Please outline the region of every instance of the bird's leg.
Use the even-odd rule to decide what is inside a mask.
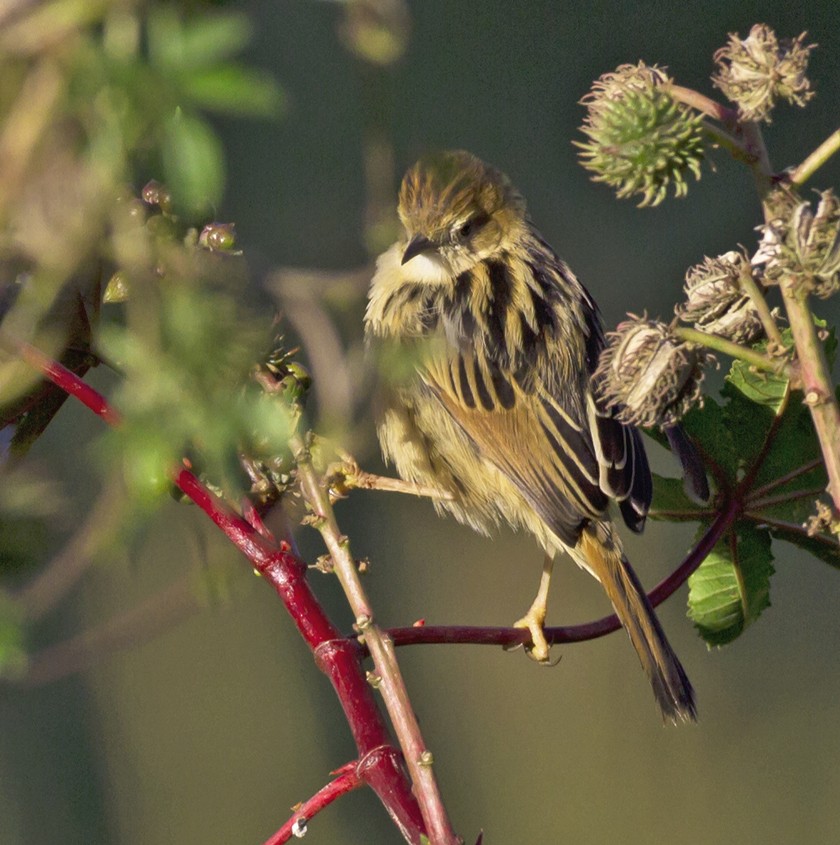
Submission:
[[[514,623],[514,627],[527,628],[531,635],[532,644],[530,648],[526,647],[526,653],[537,662],[544,663],[548,662],[550,647],[546,639],[543,629],[546,616],[549,587],[554,564],[554,556],[546,553],[537,594],[528,611],[523,617]]]

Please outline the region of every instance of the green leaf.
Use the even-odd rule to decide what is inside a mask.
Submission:
[[[737,638],[770,604],[769,596],[770,578],[773,573],[770,535],[767,530],[741,525],[735,533],[729,535],[719,542],[696,572],[689,579],[688,612],[704,640],[710,645],[724,645]]]
[[[706,397],[702,407],[692,409],[683,419],[682,424],[687,434],[696,442],[702,453],[711,456],[725,475],[732,479],[736,477],[740,461],[728,419],[723,407],[710,397]]]
[[[182,207],[189,213],[196,213],[218,204],[222,195],[224,180],[224,166],[222,146],[212,129],[201,119],[185,114],[179,109],[167,125],[162,148],[166,184],[170,187],[176,205]]]
[[[275,116],[281,111],[283,103],[282,93],[276,83],[267,75],[232,64],[225,64],[212,68],[204,69],[184,74],[178,85],[179,90],[195,105],[211,110],[228,113],[264,116]]]
[[[235,55],[247,45],[251,35],[251,27],[246,17],[238,14],[205,15],[184,20],[174,8],[160,7],[148,18],[148,39],[151,64],[164,71],[175,71],[191,68],[207,67]]]
[[[770,525],[769,530],[773,538],[787,542],[811,554],[836,569],[840,570],[840,545],[837,538],[824,534],[819,534],[811,536],[797,526]]]
[[[700,520],[708,516],[708,506],[693,501],[686,493],[682,479],[668,478],[652,472],[654,488],[650,517],[654,519],[666,519],[689,518]],[[679,517],[672,515],[679,512]]]
[[[726,379],[727,383],[722,390],[724,396],[733,397],[732,388],[736,390],[743,396],[752,402],[767,408],[774,414],[780,409],[785,400],[789,382],[787,377],[753,369],[746,363],[740,360],[734,360]]]

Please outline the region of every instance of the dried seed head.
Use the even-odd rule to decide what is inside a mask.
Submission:
[[[840,289],[840,203],[832,189],[820,192],[816,210],[807,202],[782,204],[778,216],[773,218],[762,229],[763,233],[760,248],[752,260],[752,265],[763,270],[765,282],[777,283],[782,279],[791,280],[806,291],[824,299]]]
[[[608,408],[615,409],[618,420],[643,427],[674,425],[694,404],[700,401],[700,384],[703,376],[702,368],[709,357],[702,347],[680,341],[666,324],[634,316],[608,335],[608,343],[602,355],[594,378],[595,390]]]
[[[677,313],[682,322],[693,323],[695,328],[720,336],[737,343],[750,343],[758,339],[763,333],[761,320],[748,295],[744,292],[739,280],[742,273],[751,272],[748,260],[741,252],[730,251],[716,258],[705,258],[703,263],[694,266],[687,272],[685,290],[688,300],[677,308]]]
[[[588,111],[581,130],[589,137],[586,143],[577,142],[584,167],[594,173],[593,180],[604,182],[616,190],[618,198],[641,195],[640,206],[657,205],[666,197],[669,185],[677,197],[687,193],[686,175],[690,173],[699,179],[703,153],[703,133],[700,115],[674,100],[669,92],[671,82],[664,69],[641,64],[620,66],[615,72],[605,74],[594,83],[592,90],[582,101]]]
[[[746,120],[770,122],[770,112],[779,98],[802,107],[813,97],[806,71],[810,53],[816,45],[803,45],[807,32],[794,39],[779,39],[771,28],[763,24],[752,26],[749,36],[742,41],[737,34],[729,34],[729,43],[714,54],[719,70],[712,78],[713,83],[732,101],[737,104],[741,115]]]

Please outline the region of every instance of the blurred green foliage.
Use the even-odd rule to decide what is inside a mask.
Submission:
[[[123,377],[112,397],[124,422],[97,451],[106,465],[119,467],[130,499],[121,512],[126,521],[139,521],[169,491],[171,470],[187,454],[233,499],[245,493],[252,483],[238,461],[243,448],[258,457],[284,451],[290,424],[286,401],[269,401],[251,381],[251,369],[272,345],[271,314],[261,314],[245,299],[248,274],[237,249],[232,225],[214,223],[201,230],[192,224],[209,216],[221,199],[225,181],[222,144],[207,113],[269,118],[280,114],[283,97],[274,80],[236,59],[251,38],[251,24],[244,14],[188,4],[52,0],[0,12],[0,266],[0,471],[4,488],[31,489],[22,461],[63,405],[67,395],[15,360],[15,343],[32,342],[80,376],[104,360]],[[47,565],[50,546],[62,526],[56,522],[59,498],[43,489],[43,506],[20,510],[7,495],[0,497],[0,575],[9,577]],[[27,614],[9,602],[1,613],[8,648],[0,649],[0,669],[15,672]],[[168,180],[140,197],[131,185],[146,182],[151,174]]]
[[[81,375],[102,355],[121,365],[128,380],[119,400],[127,420],[123,433],[129,486],[135,490],[165,486],[166,470],[199,431],[206,460],[227,479],[237,444],[254,424],[268,423],[269,440],[286,431],[283,422],[263,414],[255,423],[253,410],[239,393],[249,367],[269,341],[269,325],[241,303],[246,276],[233,257],[210,254],[187,223],[219,204],[224,184],[223,148],[204,112],[276,117],[282,105],[281,91],[269,77],[235,60],[251,38],[251,26],[245,14],[160,3],[87,2],[23,5],[0,23],[0,140],[8,164],[0,175],[0,255],[4,308],[2,330],[14,341],[33,341]],[[32,388],[33,379],[10,356],[0,358],[0,408],[3,424],[14,432],[17,456],[29,449],[62,402],[44,412],[54,393],[48,385]],[[166,177],[169,193],[165,205],[141,204],[124,185],[155,172]],[[119,279],[139,304],[101,312],[101,293],[107,278]]]

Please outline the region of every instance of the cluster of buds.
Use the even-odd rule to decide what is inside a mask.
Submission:
[[[703,262],[689,269],[686,275],[686,302],[677,308],[677,314],[682,321],[693,325],[699,330],[714,334],[736,343],[749,344],[759,339],[763,332],[763,327],[758,313],[740,281],[744,274],[751,274],[751,269],[748,259],[740,252],[731,251],[715,258],[705,258]]]
[[[840,289],[840,203],[832,189],[820,193],[816,209],[808,202],[795,203],[788,200],[780,205],[780,212],[764,226],[761,247],[753,258],[753,266],[763,269],[764,280],[769,283],[793,283],[805,291],[824,299]]]
[[[673,425],[694,405],[701,401],[700,385],[703,377],[703,367],[709,356],[701,346],[679,340],[668,325],[641,317],[633,317],[608,335],[608,344],[602,354],[594,379],[596,392],[607,408],[614,409],[617,418],[624,422],[644,427]]]
[[[241,251],[235,249],[236,243],[235,227],[233,223],[212,222],[205,225],[200,232],[183,224],[175,213],[171,193],[167,187],[156,180],[151,180],[142,188],[139,198],[128,193],[118,198],[117,206],[120,215],[117,220],[122,238],[121,264],[140,267],[155,261],[155,245],[166,244],[180,241],[189,248],[197,247],[208,252],[241,256]],[[105,303],[117,303],[126,301],[130,295],[129,274],[124,268],[112,274],[105,288],[104,299]],[[162,263],[154,268],[158,276],[166,275]]]
[[[777,100],[783,99],[802,108],[813,95],[806,73],[809,56],[815,45],[803,45],[806,32],[794,39],[779,39],[773,30],[764,24],[754,25],[746,39],[730,34],[728,43],[714,55],[719,70],[711,79],[729,100],[737,104],[742,119],[754,121],[763,120],[770,121],[769,115]]]
[[[686,175],[690,174],[699,179],[704,152],[704,137],[700,115],[674,99],[670,94],[671,80],[662,68],[639,65],[624,65],[602,76],[594,83],[592,91],[581,101],[588,109],[582,130],[589,140],[579,144],[583,166],[595,174],[593,178],[614,188],[620,198],[641,195],[640,206],[655,206],[664,200],[670,186],[678,197],[687,193]]]
[[[301,416],[311,382],[310,373],[294,357],[298,350],[287,350],[284,345],[284,338],[278,337],[274,348],[263,361],[252,369],[252,381],[260,391],[260,405],[267,415],[280,414],[287,417],[291,428],[295,428]],[[260,436],[257,428],[253,433],[251,441],[241,447],[239,455],[240,462],[250,480],[251,487],[249,495],[253,503],[259,507],[266,506],[278,500],[294,483],[296,478],[294,457],[288,449],[277,450],[275,442]]]

